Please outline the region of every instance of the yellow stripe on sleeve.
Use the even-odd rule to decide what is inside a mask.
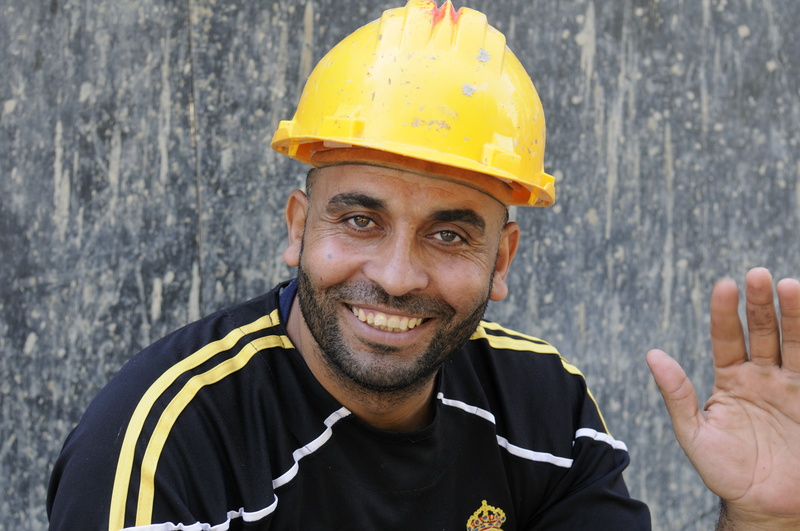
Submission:
[[[153,506],[155,494],[155,478],[158,462],[169,435],[175,423],[182,412],[203,387],[216,383],[239,370],[247,364],[255,354],[265,349],[281,346],[286,348],[292,346],[288,337],[275,335],[257,339],[247,345],[235,356],[223,362],[206,372],[192,377],[177,394],[163,412],[154,430],[144,455],[140,483],[136,521],[136,526],[143,526],[151,523]]]
[[[126,504],[133,466],[136,444],[143,430],[144,424],[156,401],[182,374],[197,367],[220,353],[230,349],[244,336],[276,325],[279,321],[277,308],[268,315],[240,328],[233,330],[220,340],[210,343],[170,368],[155,381],[143,396],[134,411],[125,433],[116,470],[112,493],[109,515],[109,531],[117,531],[124,528]]]
[[[585,377],[579,369],[562,357],[556,348],[538,338],[513,331],[492,322],[483,321],[470,339],[486,339],[493,348],[550,355],[558,355],[563,367],[568,373],[579,376],[585,380]],[[587,394],[594,405],[604,429],[606,433],[610,435],[606,422],[594,397],[587,386]],[[498,331],[508,335],[503,336],[487,334],[486,330]],[[509,337],[513,335],[519,337]]]
[[[509,350],[538,353],[543,354],[552,354],[559,355],[558,350],[551,345],[535,337],[513,332],[494,323],[485,322],[481,322],[481,326],[477,328],[470,339],[486,339],[493,348],[497,348]],[[503,332],[504,336],[488,334],[485,330],[491,330]]]

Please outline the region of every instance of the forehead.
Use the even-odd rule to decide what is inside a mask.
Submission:
[[[341,194],[360,194],[380,200],[385,206],[395,208],[405,207],[417,211],[451,209],[470,209],[489,219],[496,217],[505,218],[506,212],[505,206],[491,196],[484,192],[466,185],[446,179],[398,169],[362,164],[342,164],[315,169],[309,179],[309,194],[312,202],[324,203]]]

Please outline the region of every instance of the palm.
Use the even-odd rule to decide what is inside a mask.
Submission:
[[[761,507],[772,514],[800,513],[800,497],[796,494],[800,482],[800,401],[786,400],[800,384],[796,379],[789,378],[778,368],[763,368],[748,364],[721,370],[717,377],[718,387],[707,403],[696,431],[683,439],[684,449],[710,489],[723,499],[748,506]]]
[[[708,487],[728,504],[741,512],[775,516],[800,515],[800,340],[800,283],[790,280],[781,282],[778,287],[781,315],[779,324],[772,300],[772,283],[767,270],[753,270],[747,277],[747,311],[750,353],[748,357],[743,330],[737,314],[736,285],[729,281],[720,282],[714,289],[711,306],[711,330],[716,382],[704,411],[699,410],[694,389],[677,363],[661,351],[650,351],[648,361],[668,407],[678,441]]]

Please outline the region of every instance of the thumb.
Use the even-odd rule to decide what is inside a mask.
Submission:
[[[686,450],[694,439],[699,427],[699,410],[696,392],[685,372],[675,360],[661,350],[653,349],[647,353],[646,359],[655,381],[660,390],[672,422],[676,437],[680,445]]]

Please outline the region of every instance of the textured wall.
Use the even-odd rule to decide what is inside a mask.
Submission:
[[[257,294],[290,273],[280,259],[286,236],[281,211],[289,189],[302,181],[303,169],[274,155],[267,146],[278,120],[290,117],[303,80],[324,51],[363,22],[376,18],[387,4],[376,0],[215,1],[211,0],[1,0],[0,5],[0,423],[0,530],[45,528],[44,499],[50,467],[64,439],[92,397],[126,359],[158,337],[203,314]],[[678,447],[642,356],[655,345],[677,355],[704,394],[710,385],[707,301],[713,279],[726,274],[740,279],[748,266],[767,265],[779,275],[799,275],[800,163],[798,144],[800,117],[800,2],[789,0],[471,0],[469,6],[486,12],[528,69],[544,102],[549,126],[547,168],[559,178],[559,204],[551,209],[516,212],[526,236],[512,276],[510,299],[490,307],[490,317],[552,341],[585,372],[615,436],[627,442],[634,460],[626,476],[634,494],[651,503],[657,530],[709,529],[717,503],[702,487]]]

